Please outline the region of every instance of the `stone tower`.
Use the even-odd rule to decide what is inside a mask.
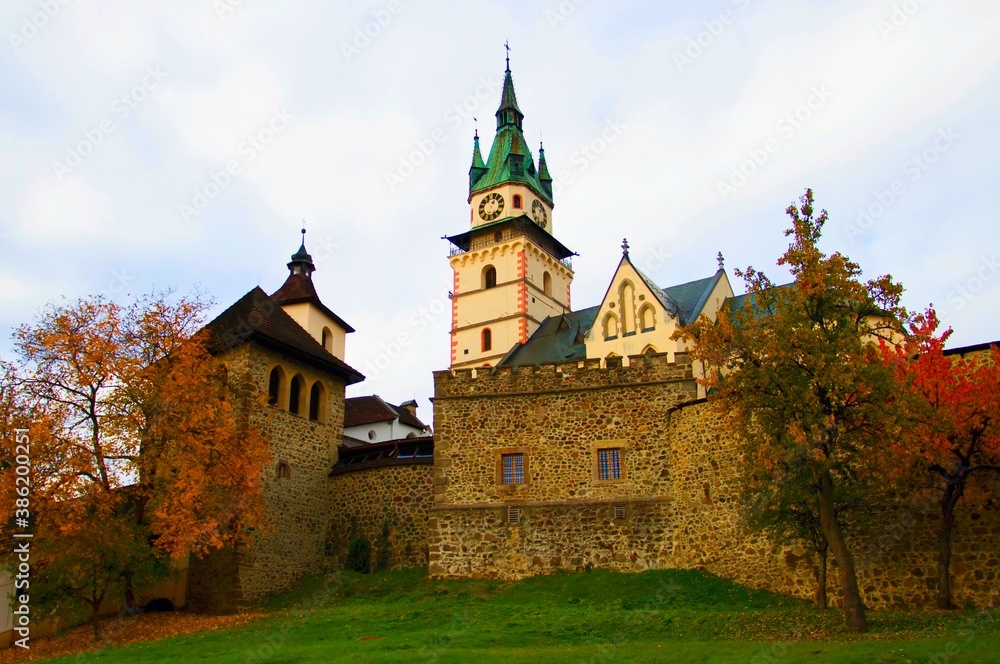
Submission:
[[[483,161],[476,131],[469,181],[470,230],[447,238],[451,241],[450,262],[453,272],[451,348],[451,368],[494,366],[517,344],[524,343],[546,317],[570,312],[570,287],[573,277],[570,256],[575,255],[553,236],[553,207],[552,182],[541,145],[537,167],[523,134],[522,124],[524,115],[518,107],[508,57],[500,105],[496,112],[497,128],[487,162]]]

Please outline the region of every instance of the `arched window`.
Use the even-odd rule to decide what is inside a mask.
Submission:
[[[543,275],[543,293],[547,296],[552,296],[552,279],[551,274],[546,270]]]
[[[641,354],[644,355],[654,355],[658,353],[655,347],[651,345],[647,345],[643,350]]]
[[[618,334],[618,320],[614,313],[608,312],[604,318],[603,323],[603,331],[605,340],[617,338]]]
[[[301,414],[303,410],[303,398],[305,395],[305,380],[301,374],[298,374],[291,380],[289,392],[289,404],[288,411],[294,414]]]
[[[484,352],[492,350],[492,334],[490,329],[488,327],[482,331],[482,352]]]
[[[634,286],[630,281],[626,281],[621,284],[620,293],[621,331],[623,336],[631,334],[635,332],[634,311]]]
[[[513,198],[513,207],[517,209],[521,209],[522,207],[522,197],[519,195],[514,195]]]
[[[330,329],[326,327],[324,327],[321,334],[323,348],[327,350],[328,352],[332,352],[332,333]]]
[[[276,465],[276,477],[280,479],[286,479],[290,478],[290,466],[287,462],[281,461]]]
[[[623,358],[615,353],[611,353],[606,356],[605,361],[605,366],[608,368],[621,368],[623,365]]]
[[[654,311],[653,306],[646,304],[641,310],[639,315],[640,321],[640,326],[642,331],[654,330],[655,326]]]
[[[313,421],[326,422],[326,391],[321,381],[317,380],[312,386],[310,390],[309,403],[309,419]]]
[[[488,265],[483,269],[482,278],[482,288],[487,289],[496,287],[497,279],[496,269],[492,265]]]
[[[281,367],[276,366],[270,371],[268,382],[268,404],[274,406],[280,407],[284,391],[285,374]]]

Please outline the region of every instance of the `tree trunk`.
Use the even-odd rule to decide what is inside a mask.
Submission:
[[[828,557],[828,545],[818,550],[819,562],[817,573],[817,586],[815,598],[815,603],[818,608],[825,610],[828,608],[827,585]]]
[[[839,565],[839,573],[844,604],[843,608],[846,622],[849,630],[854,633],[867,632],[867,623],[864,605],[861,601],[854,564],[836,516],[833,495],[833,480],[828,472],[824,472],[820,478],[820,485],[818,489],[820,522],[823,532]]]
[[[93,634],[95,642],[101,642],[101,635],[99,619],[100,602],[95,600],[92,604],[92,614]]]
[[[941,511],[942,521],[938,539],[938,560],[939,584],[938,609],[954,609],[952,597],[950,571],[951,553],[951,537],[955,521],[954,508],[957,501],[955,485],[949,483],[946,488],[941,500]]]

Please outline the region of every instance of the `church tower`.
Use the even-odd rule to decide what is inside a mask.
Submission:
[[[450,261],[453,272],[451,351],[451,368],[494,366],[517,344],[524,343],[546,317],[570,312],[570,287],[573,277],[570,251],[553,236],[553,208],[552,181],[541,145],[537,167],[523,134],[523,114],[518,106],[511,74],[508,55],[502,94],[496,115],[497,127],[488,159],[484,162],[480,151],[478,130],[474,137],[472,163],[469,173],[470,230],[447,238],[451,242]]]

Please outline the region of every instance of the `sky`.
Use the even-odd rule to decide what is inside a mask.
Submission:
[[[712,0],[707,2],[374,0],[264,2],[260,0],[143,1],[4,0],[0,13],[0,305],[0,356],[11,357],[11,330],[33,320],[43,306],[99,293],[122,302],[153,289],[204,290],[214,299],[213,316],[258,284],[270,293],[282,285],[304,219],[322,301],[356,329],[348,338],[346,361],[369,377],[347,395],[378,394],[394,404],[414,398],[429,421],[432,372],[448,366],[451,274],[446,239],[469,228],[468,175],[476,120],[486,153],[494,133],[507,44],[526,137],[534,147],[543,140],[555,190],[552,230],[574,252],[573,305],[580,308],[600,303],[628,237],[632,261],[663,287],[712,275],[721,251],[728,271],[752,265],[781,282],[789,277],[774,264],[787,246],[785,209],[809,187],[830,216],[821,247],[850,255],[871,278],[888,272],[905,286],[904,305],[919,311],[932,303],[953,331],[952,348],[1000,339],[1000,239],[996,200],[1000,146],[1000,4],[983,0]]]

